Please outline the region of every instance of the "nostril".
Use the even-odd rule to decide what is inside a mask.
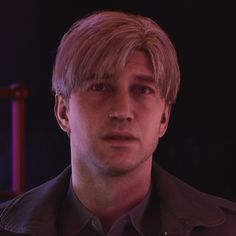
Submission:
[[[113,111],[109,112],[108,115],[109,119],[119,120],[123,121],[121,120],[126,120],[131,121],[133,119],[133,115],[130,113],[125,113]]]
[[[108,113],[108,117],[112,119],[112,118],[116,118],[120,116],[119,115],[118,112],[112,112],[114,111]]]

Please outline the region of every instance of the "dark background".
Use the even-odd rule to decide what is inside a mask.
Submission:
[[[93,11],[103,9],[127,11],[144,15],[156,20],[169,35],[177,48],[182,77],[181,87],[177,101],[173,109],[168,132],[159,145],[159,149],[155,154],[155,159],[164,167],[172,173],[193,186],[203,191],[227,198],[236,201],[236,167],[235,109],[236,95],[235,90],[236,46],[235,7],[228,1],[191,1],[187,0],[171,1],[143,1],[139,0],[119,1],[76,1],[30,0],[12,1],[0,2],[0,87],[8,86],[14,82],[20,82],[27,86],[29,90],[26,107],[26,188],[29,189],[55,176],[70,162],[69,144],[67,136],[58,128],[53,113],[53,96],[51,92],[51,73],[57,47],[61,37],[75,20]],[[0,188],[9,188],[10,178],[11,137],[10,116],[10,101],[0,101]]]

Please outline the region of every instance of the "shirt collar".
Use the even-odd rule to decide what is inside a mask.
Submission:
[[[67,194],[63,202],[62,209],[62,216],[61,222],[63,222],[63,224],[61,224],[63,233],[62,235],[69,235],[77,233],[83,229],[91,219],[92,218],[92,214],[80,201],[75,194],[73,189],[71,179],[70,182],[69,187],[67,193]]]
[[[62,217],[63,225],[63,235],[75,234],[80,232],[86,225],[92,223],[96,221],[97,227],[98,231],[102,231],[101,223],[100,223],[98,218],[84,206],[76,195],[73,189],[71,181],[68,190],[67,195],[63,203],[63,213]],[[150,199],[151,191],[149,190],[144,199],[137,205],[127,213],[123,215],[115,221],[112,227],[109,232],[111,232],[115,228],[118,223],[119,226],[120,221],[125,219],[130,221],[136,231],[142,236],[142,220]],[[70,219],[77,219],[75,221]]]
[[[142,235],[142,225],[144,216],[148,206],[150,202],[151,194],[151,186],[150,188],[144,199],[129,212],[129,216],[133,226],[136,230],[138,232]]]

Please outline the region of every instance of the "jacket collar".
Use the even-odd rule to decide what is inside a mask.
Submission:
[[[168,232],[168,236],[173,232],[178,235],[185,235],[187,231],[191,231],[194,227],[201,226],[211,227],[222,224],[225,220],[225,218],[222,210],[210,201],[208,195],[201,193],[178,179],[164,170],[154,163],[152,172],[154,185],[157,190],[161,203],[160,202],[161,207],[163,227],[163,232]],[[48,235],[56,235],[54,224],[56,211],[60,208],[67,191],[70,179],[70,167],[68,167],[58,176],[52,180],[22,195],[10,202],[7,208],[0,214],[0,227],[8,231],[16,233],[28,233],[37,232],[37,235],[46,235],[40,230],[44,230],[47,226]]]
[[[217,226],[225,222],[225,217],[223,211],[215,204],[210,200],[209,195],[203,193],[193,188],[167,172],[154,163],[152,173],[155,185],[161,202],[162,224],[163,232],[168,232],[167,236],[168,235],[187,235],[187,232],[189,232],[194,228],[198,226],[212,227]]]
[[[42,235],[46,236],[56,235],[55,228],[55,219],[54,215],[59,208],[67,191],[71,170],[70,172],[70,167],[67,167],[60,175],[44,184],[41,185],[12,200],[0,215],[0,229],[1,227],[5,230],[13,233],[24,234],[30,234],[35,233],[32,235]],[[42,234],[42,229],[45,233],[45,226],[47,229],[48,235]]]

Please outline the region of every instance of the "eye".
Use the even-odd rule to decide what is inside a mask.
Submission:
[[[93,84],[88,88],[92,91],[97,92],[101,92],[105,91],[109,89],[109,86],[107,84],[103,83],[96,83],[94,84]]]
[[[147,95],[153,93],[153,89],[147,86],[139,86],[136,88],[136,92],[140,94]]]

